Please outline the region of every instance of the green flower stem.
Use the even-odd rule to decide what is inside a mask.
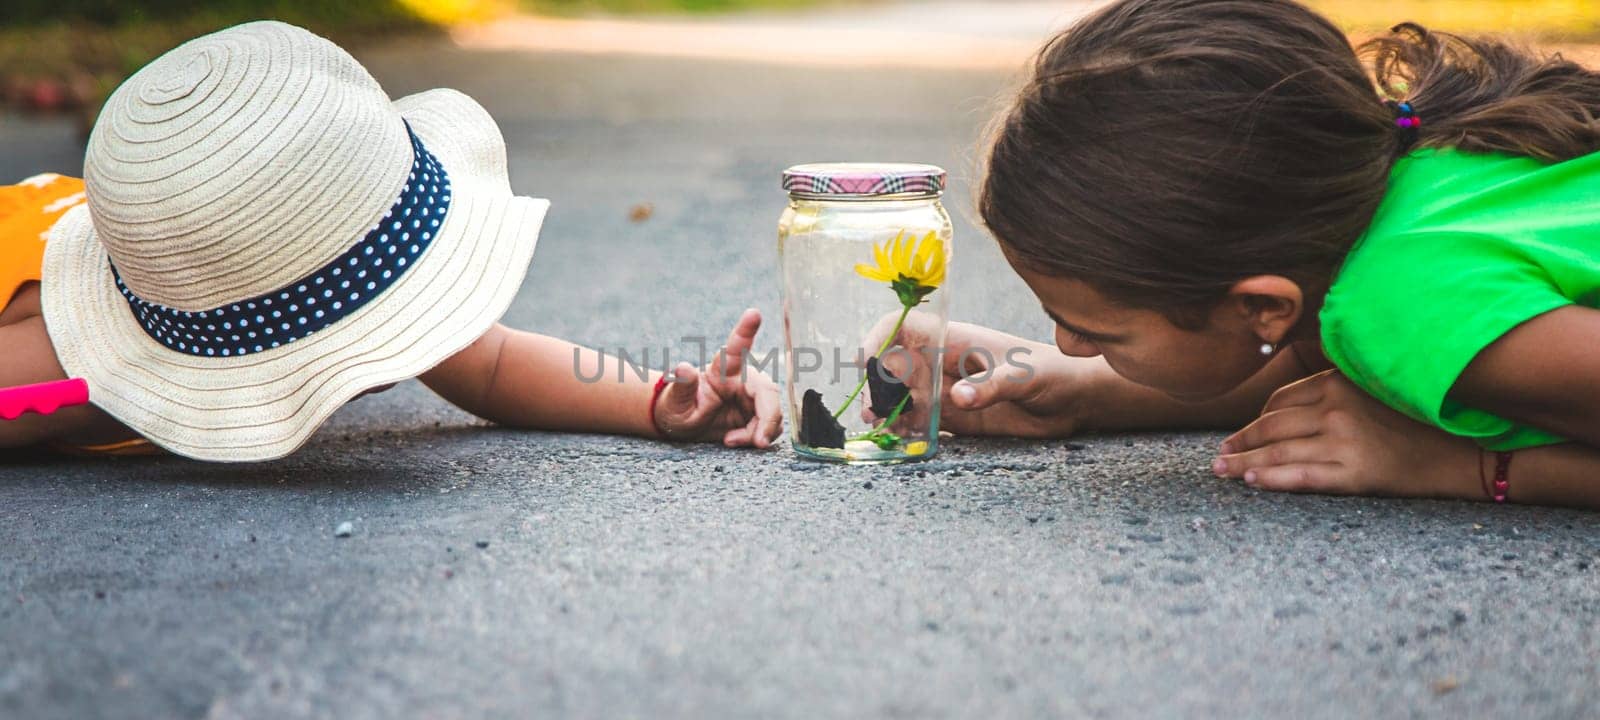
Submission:
[[[896,406],[889,416],[884,419],[876,429],[881,430],[891,426],[899,417],[902,413],[905,407],[909,402],[912,394],[908,391],[907,393]]]
[[[858,440],[870,440],[890,426],[898,419],[907,403],[911,400],[911,395],[908,393],[897,405],[890,414],[869,432],[848,439],[853,441]]]
[[[893,328],[873,357],[879,357],[889,346],[897,335],[909,313],[914,306],[907,303]],[[864,372],[862,377],[843,405],[832,415],[837,421],[852,404],[868,380],[867,376]]]

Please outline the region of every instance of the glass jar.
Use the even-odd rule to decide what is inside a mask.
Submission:
[[[792,198],[779,223],[786,385],[791,443],[798,454],[814,459],[861,464],[891,463],[930,458],[937,452],[942,374],[936,354],[943,346],[948,319],[949,293],[945,278],[952,251],[952,224],[939,199],[945,185],[946,171],[931,165],[838,163],[798,165],[785,171],[782,182]]]

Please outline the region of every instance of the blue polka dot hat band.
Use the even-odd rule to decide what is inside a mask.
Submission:
[[[365,237],[337,259],[287,288],[210,310],[189,312],[151,303],[136,296],[117,275],[116,285],[147,334],[173,351],[201,357],[233,357],[266,351],[302,339],[339,321],[375,299],[402,276],[425,253],[444,222],[452,197],[448,175],[408,126],[415,161],[399,199]]]

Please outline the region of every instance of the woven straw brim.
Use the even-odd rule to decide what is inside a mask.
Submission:
[[[522,284],[549,201],[511,195],[503,139],[489,114],[468,97],[450,90],[435,90],[398,100],[393,104],[449,174],[452,184],[451,208],[432,245],[412,267],[382,295],[331,327],[280,348],[236,358],[197,358],[170,350],[144,332],[115,286],[107,256],[83,205],[68,213],[51,232],[41,287],[45,318],[56,352],[68,374],[88,380],[93,403],[138,433],[174,453],[201,460],[241,462],[276,459],[297,450],[333,412],[365,390],[418,376],[474,342],[504,314]]]

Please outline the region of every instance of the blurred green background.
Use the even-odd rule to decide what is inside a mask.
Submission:
[[[16,109],[76,112],[91,120],[90,109],[97,107],[121,80],[159,54],[189,38],[248,20],[273,18],[303,26],[348,47],[398,33],[426,33],[456,23],[486,20],[516,12],[574,15],[597,13],[713,13],[758,8],[789,8],[812,5],[824,0],[142,0],[0,0],[0,104]]]
[[[455,23],[486,20],[517,12],[568,15],[607,13],[711,13],[763,8],[788,9],[824,3],[887,2],[894,0],[143,0],[0,0],[0,104],[15,109],[75,112],[89,123],[92,111],[122,79],[160,53],[189,38],[250,19],[276,18],[304,26],[349,47],[404,32],[427,33]],[[1398,21],[1411,20],[1439,29],[1470,33],[1505,32],[1528,41],[1565,50],[1582,60],[1600,56],[1600,0],[1305,0],[1313,7],[1330,15],[1358,40],[1381,32]],[[1065,10],[1073,1],[1061,0]]]

